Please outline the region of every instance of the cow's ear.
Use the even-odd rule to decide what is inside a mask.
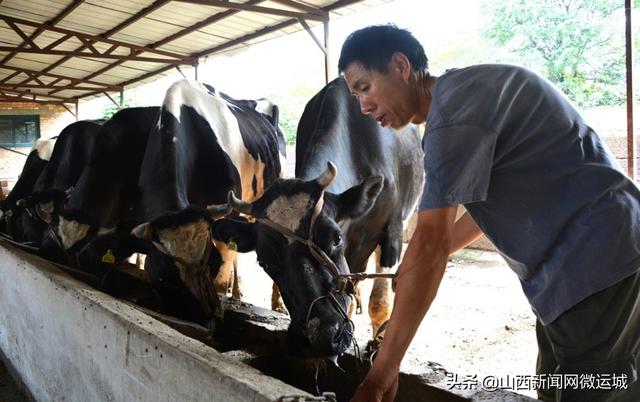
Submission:
[[[279,108],[278,106],[274,104],[271,109],[271,113],[270,120],[274,127],[278,127],[279,121]]]
[[[240,252],[249,252],[256,249],[257,235],[255,229],[255,223],[250,222],[241,217],[236,217],[234,218],[225,218],[217,220],[213,223],[212,232],[214,240],[224,242],[230,249],[234,249]]]
[[[382,189],[384,180],[382,176],[370,176],[357,185],[338,195],[337,200],[337,212],[335,220],[339,222],[345,219],[354,219],[361,216],[370,210],[376,200]]]
[[[140,239],[145,240],[151,240],[153,237],[153,229],[149,223],[143,223],[133,228],[130,234]]]

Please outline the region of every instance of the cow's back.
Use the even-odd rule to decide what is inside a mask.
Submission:
[[[124,109],[118,112],[101,127],[95,141],[94,150],[87,166],[84,170],[68,203],[66,210],[72,213],[78,212],[87,217],[92,224],[103,226],[123,218],[134,219],[127,215],[134,215],[139,197],[137,186],[137,181],[150,130],[157,122],[160,107],[140,107]]]
[[[101,126],[102,122],[94,120],[86,120],[73,123],[64,128],[59,135],[52,153],[49,162],[43,170],[34,186],[34,191],[41,191],[50,189],[63,190],[67,190],[71,186],[75,185],[91,157],[97,136]]]
[[[235,100],[225,95],[216,93],[214,89],[188,80],[175,82],[167,92],[162,108],[160,121],[147,145],[139,181],[145,218],[150,221],[168,211],[178,211],[192,204],[203,206],[225,203],[228,191],[247,192],[254,196],[261,194],[265,185],[273,181],[280,173],[277,130],[270,122],[254,109],[256,102]]]
[[[38,140],[29,154],[26,160],[21,173],[12,190],[3,202],[3,208],[13,208],[18,200],[27,196],[33,191],[35,184],[48,162],[55,144],[56,138],[42,139]]]

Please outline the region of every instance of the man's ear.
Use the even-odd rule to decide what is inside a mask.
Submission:
[[[408,79],[412,68],[411,63],[405,54],[401,52],[396,52],[392,54],[390,62],[389,67],[395,69],[402,77],[406,82]]]
[[[382,176],[371,176],[366,178],[359,184],[338,195],[336,203],[337,207],[336,222],[339,222],[345,219],[354,219],[363,215],[369,211],[374,204],[383,187],[384,179]]]
[[[234,218],[225,218],[215,221],[212,225],[212,234],[215,241],[224,242],[230,249],[234,249],[240,252],[249,252],[256,249],[257,235],[255,229],[255,223],[252,223],[241,217],[236,217]]]

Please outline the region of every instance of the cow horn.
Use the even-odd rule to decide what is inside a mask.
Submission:
[[[317,183],[323,187],[323,189],[327,189],[335,179],[337,175],[337,168],[333,162],[329,161],[327,163],[327,170],[320,175],[316,180]]]
[[[145,240],[151,240],[153,235],[153,230],[150,224],[148,223],[144,223],[135,227],[131,230],[130,234],[138,238]]]
[[[218,205],[213,205],[209,206],[206,208],[210,215],[211,215],[212,219],[217,219],[222,218],[227,215],[232,211],[232,209],[231,205],[227,204],[222,204]]]
[[[242,200],[236,198],[232,190],[228,194],[228,202],[231,207],[238,212],[246,214],[251,215],[252,206],[251,203],[246,202]]]

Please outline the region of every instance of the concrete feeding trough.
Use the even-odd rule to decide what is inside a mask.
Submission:
[[[49,262],[1,240],[0,245],[0,348],[7,363],[19,377],[28,394],[37,400],[98,401],[176,401],[305,401],[322,392],[334,392],[338,401],[348,401],[368,369],[368,362],[348,353],[340,357],[338,367],[331,364],[315,365],[287,356],[283,338],[290,319],[285,315],[229,299],[224,299],[225,315],[214,331],[193,323],[155,313],[152,293],[141,271],[120,272],[110,278],[109,291],[126,300],[114,298],[71,276]],[[401,374],[397,401],[529,401],[533,399],[508,391],[448,390],[444,368],[426,366],[422,375]],[[144,306],[134,305],[131,299]]]

